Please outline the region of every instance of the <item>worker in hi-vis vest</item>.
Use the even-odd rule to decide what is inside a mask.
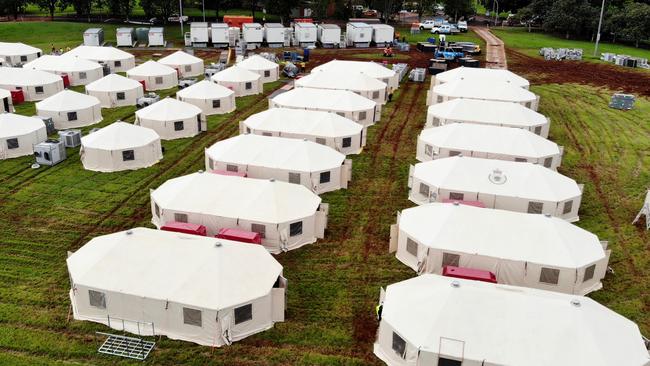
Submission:
[[[377,305],[375,309],[376,313],[377,321],[381,321],[381,316],[383,309],[383,303],[381,303]]]

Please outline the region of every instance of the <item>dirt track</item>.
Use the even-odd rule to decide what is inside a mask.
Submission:
[[[508,65],[506,57],[504,42],[495,35],[491,33],[489,29],[481,27],[472,27],[472,30],[485,41],[487,46],[485,67],[493,69],[508,69]]]

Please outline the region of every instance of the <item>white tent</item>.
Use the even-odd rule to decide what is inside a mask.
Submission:
[[[263,84],[261,80],[261,76],[257,73],[248,70],[236,65],[234,65],[214,74],[211,78],[211,81],[228,88],[234,91],[237,97],[259,94],[263,92]]]
[[[168,89],[178,86],[178,72],[173,68],[150,60],[127,71],[127,77],[134,80],[145,82],[145,89],[153,91]]]
[[[236,109],[235,94],[232,90],[218,84],[205,80],[199,82],[177,92],[177,99],[194,105],[200,108],[205,115],[223,114],[231,112]]]
[[[528,163],[455,156],[448,158],[429,161],[412,166],[409,176],[410,200],[418,205],[430,202],[440,202],[445,199],[464,201],[481,201],[486,207],[521,212],[550,214],[571,221],[577,221],[582,192],[580,186],[572,179],[539,165]]]
[[[465,67],[461,66],[432,76],[431,81],[431,89],[435,86],[445,83],[462,79],[467,80],[477,80],[475,79],[485,80],[489,82],[506,82],[514,86],[517,86],[525,89],[529,89],[530,84],[528,80],[506,69],[495,69],[481,68]]]
[[[136,105],[137,99],[144,95],[143,87],[141,83],[117,74],[110,74],[100,79],[85,86],[86,93],[99,99],[102,107],[107,108],[112,108],[122,106],[129,106]]]
[[[388,93],[387,84],[360,72],[350,71],[328,71],[322,70],[320,71],[313,71],[309,74],[299,79],[295,80],[294,84],[296,88],[300,88],[304,87],[322,89],[347,90],[355,93],[374,101],[380,105],[387,103]]]
[[[200,172],[168,180],[151,193],[153,223],[159,228],[171,221],[204,225],[209,236],[214,236],[222,229],[234,229],[259,233],[262,238],[262,245],[274,254],[298,248],[304,245],[313,243],[319,238],[323,238],[327,220],[327,209],[325,204],[321,209],[321,199],[303,186],[279,181],[257,179]]]
[[[179,50],[169,55],[158,60],[159,63],[176,69],[181,77],[189,77],[202,75],[204,71],[204,63],[202,59]]]
[[[10,92],[9,91],[4,89],[0,89],[0,114],[5,113],[12,113],[15,111],[13,105],[12,97]]]
[[[33,146],[47,139],[46,127],[41,119],[33,117],[28,117],[10,113],[0,113],[0,160],[34,154]]]
[[[252,178],[271,179],[303,185],[318,194],[345,188],[351,178],[351,160],[346,160],[344,155],[328,147],[309,141],[275,137],[270,137],[248,134],[244,134],[217,142],[206,150],[206,169],[210,171],[216,170],[243,173]]]
[[[85,85],[103,77],[103,68],[99,63],[70,56],[62,56],[44,55],[22,66],[26,69],[46,71],[60,75],[67,75],[71,86]]]
[[[421,162],[458,155],[473,157],[533,163],[542,165],[555,171],[561,162],[563,149],[553,142],[526,130],[513,128],[470,124],[460,124],[456,123],[422,130],[418,138],[417,151],[417,159]]]
[[[376,102],[349,91],[339,90],[331,90],[307,88],[302,88],[298,89],[293,89],[278,95],[269,100],[269,107],[278,107],[322,111],[335,113],[352,120],[365,126],[371,126],[380,119],[379,106]]]
[[[453,266],[493,272],[498,283],[528,287],[573,294],[584,295],[602,288],[601,280],[605,277],[610,253],[595,235],[561,219],[549,216],[488,209],[455,203],[432,203],[403,210],[398,216],[396,227],[397,236],[391,238],[391,251],[396,250],[397,259],[419,273],[429,273],[442,274],[444,266]]]
[[[191,104],[168,97],[164,99],[140,110],[136,111],[136,116],[134,124],[153,129],[158,133],[163,140],[169,140],[179,138],[191,137],[207,130],[207,123],[201,109]]]
[[[258,55],[253,55],[237,63],[237,66],[258,74],[261,76],[261,82],[266,83],[276,81],[279,79],[279,66],[278,64],[263,57]]]
[[[539,102],[538,96],[526,89],[501,81],[492,81],[481,79],[460,79],[435,86],[427,92],[427,105],[439,103],[459,98],[518,103],[535,111],[537,110]]]
[[[643,215],[645,218],[645,224],[646,230],[650,230],[650,190],[648,190],[643,204],[640,210],[636,216],[632,223],[633,225],[637,223],[641,218]]]
[[[8,90],[22,90],[24,96],[26,101],[39,101],[55,94],[63,90],[64,86],[62,78],[59,76],[48,72],[37,70],[29,70],[21,68],[11,67],[0,67],[0,88]]]
[[[33,61],[42,55],[42,50],[22,43],[16,43],[0,42],[0,58],[4,64],[4,66],[19,66],[27,62]]]
[[[543,115],[531,109],[516,103],[478,100],[474,99],[459,99],[461,98],[435,104],[428,107],[426,127],[433,127],[453,123],[466,123],[519,128],[525,129],[545,138],[548,137],[550,126],[550,120]]]
[[[171,338],[213,347],[227,345],[253,334],[272,328],[274,323],[284,320],[286,281],[282,275],[282,267],[262,246],[246,244],[225,240],[144,228],[136,228],[131,230],[95,237],[66,259],[72,287],[69,294],[75,319],[99,323],[140,335],[164,335]]]
[[[163,157],[160,138],[156,132],[150,129],[118,121],[82,137],[80,153],[82,163],[85,169],[94,171],[109,172],[128,170],[134,170],[151,166],[160,161]]]
[[[252,115],[245,120],[240,122],[240,132],[267,136],[271,136],[310,140],[330,147],[344,154],[356,154],[361,152],[366,140],[367,128],[351,120],[333,113],[317,111],[282,108],[273,108]]]
[[[359,72],[376,79],[387,84],[390,93],[391,93],[399,88],[399,74],[379,63],[368,61],[333,60],[313,68],[311,72],[320,71],[349,72]]]
[[[35,104],[37,115],[52,118],[55,126],[59,130],[71,128],[87,126],[100,122],[102,118],[100,101],[96,97],[68,90],[64,90]]]
[[[91,61],[97,62],[104,65],[108,65],[112,73],[120,72],[124,72],[136,66],[135,60],[135,56],[129,53],[114,47],[90,46],[81,45],[65,53],[66,56],[72,56]]]
[[[382,314],[374,354],[387,364],[393,366],[419,365],[508,366],[516,365],[537,366],[648,366],[650,361],[642,336],[636,324],[589,298],[540,290],[445,277],[428,274],[390,285],[385,292]]]

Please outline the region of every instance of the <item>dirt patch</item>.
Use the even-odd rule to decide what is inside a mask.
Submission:
[[[553,61],[532,57],[511,49],[507,49],[508,64],[511,71],[526,76],[534,84],[561,83],[573,83],[586,84],[645,96],[650,96],[650,74],[609,64],[588,62],[570,61]]]
[[[310,55],[310,61],[308,67],[312,68],[320,65],[335,59],[341,59],[359,61],[367,61],[384,62],[388,64],[402,63],[406,63],[412,68],[417,67],[424,68],[428,67],[429,60],[434,56],[430,53],[419,52],[415,47],[415,45],[411,45],[411,49],[407,52],[393,51],[397,54],[409,57],[405,59],[383,57],[383,49],[379,48],[359,49],[361,48],[339,49],[318,49],[313,51]],[[377,57],[368,58],[373,55]]]

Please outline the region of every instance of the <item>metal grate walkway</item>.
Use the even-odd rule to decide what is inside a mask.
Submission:
[[[98,349],[99,353],[129,358],[139,360],[145,360],[154,347],[156,342],[142,340],[142,339],[106,333],[97,332],[98,334],[105,335],[108,337]]]

